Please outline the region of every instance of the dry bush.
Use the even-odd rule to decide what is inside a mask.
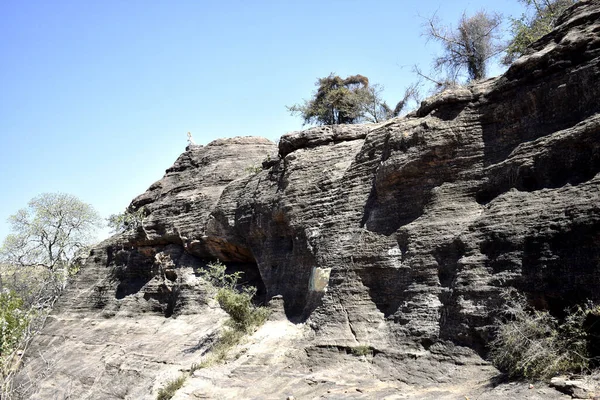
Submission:
[[[500,317],[496,321],[496,338],[490,342],[490,358],[495,365],[511,377],[538,380],[548,379],[559,374],[586,372],[590,370],[593,360],[589,353],[590,340],[594,340],[590,335],[590,328],[586,323],[590,315],[600,316],[600,307],[589,304],[566,310],[566,316],[560,321],[548,312],[529,308],[523,295],[511,290],[502,295],[504,302]]]

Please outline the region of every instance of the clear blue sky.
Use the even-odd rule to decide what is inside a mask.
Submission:
[[[385,87],[384,98],[394,105],[414,78],[410,66],[417,63],[426,71],[439,47],[422,37],[424,18],[435,13],[447,23],[456,23],[463,11],[494,10],[510,17],[522,14],[522,5],[516,0],[474,1],[413,0],[215,1],[51,0],[0,0],[0,189],[0,241],[10,232],[6,219],[40,192],[63,192],[73,194],[96,208],[103,217],[124,210],[131,200],[160,178],[186,146],[186,131],[191,131],[197,144],[205,144],[216,138],[253,134],[275,140],[286,132],[302,129],[301,119],[290,116],[285,107],[311,97],[316,79],[335,71],[340,77],[358,73]]]

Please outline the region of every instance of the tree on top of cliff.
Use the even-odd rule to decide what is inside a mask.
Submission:
[[[330,125],[359,123],[364,121],[369,122],[380,122],[397,115],[402,110],[404,103],[400,104],[393,110],[381,100],[381,86],[377,85],[370,86],[368,78],[361,75],[353,75],[344,79],[332,73],[328,76],[317,80],[316,84],[317,90],[311,100],[307,100],[302,104],[296,104],[286,108],[294,115],[300,115],[304,120],[304,124]]]
[[[286,108],[294,115],[298,114],[303,118],[305,124],[319,124],[328,125],[356,123],[364,116],[363,111],[364,105],[372,100],[369,88],[369,79],[361,75],[354,75],[343,79],[332,73],[329,76],[318,79],[316,85],[318,88],[312,100],[308,100],[303,104],[297,104]]]
[[[45,193],[36,197],[29,202],[27,208],[23,208],[9,218],[13,233],[7,236],[0,250],[0,256],[5,263],[20,266],[43,266],[51,270],[70,267],[71,262],[77,251],[91,242],[91,232],[101,224],[99,216],[92,206],[83,202],[76,197],[68,194],[56,193]]]
[[[369,87],[371,94],[371,98],[369,102],[365,103],[364,108],[364,119],[366,122],[377,123],[399,116],[407,107],[411,101],[417,104],[420,104],[420,96],[421,82],[417,81],[408,86],[405,90],[402,98],[393,109],[382,98],[381,93],[383,89],[381,86],[376,84]]]
[[[444,50],[443,54],[435,59],[434,67],[438,75],[444,76],[442,82],[457,82],[461,76],[466,73],[467,81],[478,80],[486,77],[486,69],[490,60],[502,51],[498,36],[502,17],[496,14],[491,14],[481,11],[469,17],[464,13],[459,22],[458,27],[454,28],[443,26],[435,16],[428,19],[426,35],[430,38],[440,42]]]
[[[528,13],[524,14],[518,19],[511,19],[511,28],[512,38],[509,43],[506,50],[506,55],[502,62],[506,65],[510,65],[512,62],[525,53],[527,47],[552,30],[556,25],[559,16],[569,7],[577,2],[577,0],[518,0],[526,5]]]

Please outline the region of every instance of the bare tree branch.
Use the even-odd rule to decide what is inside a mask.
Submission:
[[[484,78],[486,74],[487,61],[503,50],[496,32],[499,30],[502,19],[499,14],[491,14],[481,11],[470,17],[463,13],[457,28],[454,29],[442,26],[436,14],[427,20],[427,36],[441,43],[445,52],[434,60],[434,66],[439,75],[447,75],[442,81],[417,73],[421,76],[441,86],[441,82],[451,81],[455,83],[464,70],[469,81]]]

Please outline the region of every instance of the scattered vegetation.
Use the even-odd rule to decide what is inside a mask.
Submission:
[[[224,329],[221,333],[218,339],[211,349],[210,353],[198,364],[195,364],[197,369],[207,368],[211,366],[225,361],[231,349],[241,342],[245,334],[244,332],[233,329]]]
[[[198,272],[217,289],[216,299],[220,306],[230,317],[226,323],[226,327],[213,347],[210,356],[198,364],[198,368],[208,367],[214,363],[223,361],[227,356],[229,350],[240,342],[245,335],[250,333],[265,322],[268,317],[268,308],[254,305],[253,300],[256,293],[256,287],[247,287],[239,288],[239,283],[242,273],[238,271],[230,274],[226,273],[226,266],[219,261],[208,264],[208,268]]]
[[[176,391],[180,389],[184,384],[187,378],[187,377],[184,373],[177,378],[173,380],[168,381],[164,387],[160,389],[157,396],[157,400],[169,400],[175,395]]]
[[[0,374],[1,398],[11,398],[12,384],[12,378],[18,369],[23,353],[32,338],[42,327],[46,319],[59,295],[64,288],[70,275],[65,275],[63,270],[50,270],[43,266],[16,266],[4,264],[0,264]]]
[[[24,305],[23,300],[12,290],[4,290],[0,294],[0,356],[11,354],[20,342],[23,336],[31,318],[28,311]],[[0,357],[0,366],[4,366],[6,359]]]
[[[0,374],[1,398],[12,398],[12,378],[18,369],[23,353],[33,336],[40,330],[60,293],[65,286],[66,278],[63,270],[50,270],[43,266],[16,266],[0,264]]]
[[[99,216],[91,206],[71,195],[58,193],[47,193],[36,197],[9,219],[12,230],[0,247],[0,275],[0,376],[2,380],[2,399],[10,389],[10,379],[18,362],[18,350],[24,348],[36,330],[43,325],[44,320],[70,275],[78,270],[77,253],[91,242],[91,233],[99,224]],[[599,331],[591,325],[600,321],[600,306],[589,304],[568,309],[560,319],[547,311],[532,309],[523,296],[511,290],[503,295],[504,306],[496,323],[496,336],[490,343],[490,357],[496,366],[513,378],[546,379],[561,373],[579,373],[587,371],[599,362],[591,352],[591,341],[600,341],[593,333]],[[394,108],[382,100],[381,86],[370,84],[368,77],[357,75],[342,78],[332,73],[316,81],[317,90],[311,99],[286,108],[293,114],[301,116],[305,124],[330,125],[382,121],[400,115],[409,100],[418,98],[418,84],[411,85]],[[456,28],[442,26],[434,16],[428,20],[427,35],[442,44],[444,53],[434,60],[436,78],[425,77],[443,89],[462,80],[470,81],[485,78],[489,61],[502,51],[498,35],[501,20],[500,16],[482,11],[471,16],[463,15]],[[210,353],[201,363],[192,365],[190,373],[225,359],[232,348],[267,319],[268,310],[253,303],[257,288],[240,286],[241,272],[227,274],[225,265],[216,261],[200,272],[216,289],[216,301],[230,317]],[[527,7],[527,13],[511,21],[511,36],[503,63],[509,64],[526,52],[526,48],[554,28],[560,14],[578,0],[518,0]],[[115,232],[133,232],[142,227],[147,210],[129,208],[124,212],[107,218],[109,227]],[[187,376],[182,374],[159,390],[157,400],[171,399],[177,390],[183,386]],[[373,350],[368,345],[358,345],[350,350],[355,357],[371,354]],[[97,287],[95,305],[100,308],[106,303],[106,287]],[[249,173],[259,173],[263,167],[253,165],[246,168]],[[188,131],[189,145],[194,143]]]
[[[249,165],[244,169],[246,173],[253,174],[253,175],[261,172],[262,170],[262,166],[256,165]]]
[[[207,368],[216,363],[223,362],[232,348],[241,342],[244,336],[265,322],[268,316],[268,310],[263,307],[256,307],[252,301],[257,289],[253,287],[246,287],[238,289],[239,283],[242,273],[238,271],[230,274],[226,273],[226,266],[219,261],[208,264],[208,269],[198,271],[217,290],[216,299],[220,306],[230,317],[226,324],[226,328],[222,332],[208,355],[199,363],[195,363],[190,367],[189,376],[199,369]],[[167,400],[172,398],[177,390],[182,387],[188,375],[184,374],[175,380],[169,381],[166,386],[160,389],[156,400]]]
[[[366,356],[372,354],[372,349],[367,345],[361,345],[353,347],[352,346],[351,351],[352,355],[359,357],[362,356]]]
[[[48,314],[71,276],[79,271],[82,255],[93,238],[93,230],[100,225],[100,218],[92,207],[71,195],[59,193],[46,193],[36,197],[29,202],[27,208],[23,208],[9,218],[12,233],[6,237],[0,250],[0,376],[2,393],[0,397],[10,397],[12,392],[12,378],[19,366],[23,352],[34,335],[43,325]]]
[[[490,357],[494,364],[513,378],[522,378],[532,380],[548,379],[558,374],[586,372],[590,369],[594,360],[589,353],[590,340],[599,340],[591,335],[590,316],[600,317],[600,306],[588,304],[567,310],[565,317],[559,320],[547,311],[535,310],[527,306],[525,298],[513,289],[502,294],[504,304],[500,317],[496,322],[496,338],[490,342]],[[597,317],[594,321],[600,321]]]
[[[560,15],[578,0],[518,0],[527,7],[527,12],[519,18],[511,18],[511,27],[508,41],[502,37],[502,15],[492,12],[480,11],[472,15],[464,13],[456,26],[445,25],[435,15],[427,19],[425,36],[440,43],[443,49],[442,53],[432,61],[434,72],[425,74],[416,64],[412,70],[418,77],[418,81],[407,88],[401,100],[392,108],[381,98],[382,87],[376,84],[371,85],[368,78],[360,74],[342,78],[332,73],[326,77],[318,79],[316,83],[317,89],[310,100],[287,107],[288,111],[303,118],[305,124],[327,125],[350,124],[365,122],[377,123],[400,115],[406,108],[410,99],[419,104],[424,80],[434,84],[433,92],[437,93],[456,86],[485,78],[491,61],[498,59],[503,52],[502,64],[508,65],[525,52],[527,47],[554,28]]]
[[[107,225],[111,229],[113,233],[134,232],[143,225],[143,220],[146,215],[146,211],[142,206],[136,210],[129,208],[125,211],[123,213],[110,215],[107,219]]]
[[[209,367],[214,364],[225,360],[230,350],[240,342],[246,334],[250,333],[265,322],[268,316],[268,310],[263,307],[258,307],[253,304],[252,300],[256,292],[256,288],[252,287],[239,288],[239,281],[243,272],[227,273],[225,265],[218,261],[207,264],[207,268],[198,271],[204,279],[208,281],[217,291],[216,298],[221,308],[229,314],[230,318],[210,352],[201,362],[192,364],[189,371],[189,375],[200,369]],[[158,391],[157,400],[167,400],[172,398],[177,390],[181,388],[186,381],[187,375],[183,373],[179,378],[167,382],[165,386]]]
[[[552,30],[556,25],[558,18],[567,8],[576,3],[577,0],[518,0],[527,7],[527,12],[517,19],[511,18],[511,39],[506,49],[506,54],[503,60],[504,65],[509,65],[519,57],[525,53],[527,47]]]

